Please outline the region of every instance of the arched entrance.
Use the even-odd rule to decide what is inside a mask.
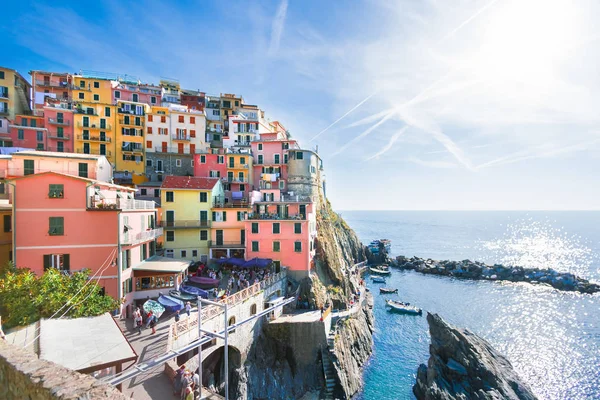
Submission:
[[[207,357],[203,362],[202,380],[203,386],[224,396],[225,386],[224,380],[225,376],[224,347],[220,347]],[[238,398],[238,384],[240,381],[240,374],[243,370],[241,367],[241,354],[239,350],[232,346],[228,346],[228,359],[229,381],[229,398],[233,399]]]

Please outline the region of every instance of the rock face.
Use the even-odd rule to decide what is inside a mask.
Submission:
[[[513,399],[532,400],[536,398],[529,387],[519,378],[509,361],[492,347],[488,342],[467,330],[454,327],[448,324],[436,314],[428,314],[427,319],[431,336],[430,355],[427,367],[422,364],[418,369],[416,383],[413,387],[413,392],[418,400],[451,400],[458,399],[462,400],[479,399]]]
[[[478,261],[465,260],[461,261],[440,261],[415,257],[409,258],[402,256],[398,256],[393,264],[399,268],[414,270],[421,273],[448,276],[466,279],[538,283],[547,284],[559,290],[568,291],[576,291],[589,294],[600,292],[600,285],[593,283],[569,273],[563,273],[550,269],[543,269],[505,266],[497,264],[490,266]]]

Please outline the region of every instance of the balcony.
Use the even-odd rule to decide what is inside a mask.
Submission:
[[[119,118],[119,122],[122,126],[123,125],[138,127],[144,127],[145,123],[143,117],[140,117],[140,124],[136,124],[135,122],[135,118],[131,118],[128,120],[127,120],[124,118]]]
[[[233,164],[229,163],[227,166],[228,169],[249,169],[249,164],[245,164],[237,163]]]
[[[190,141],[191,139],[190,135],[178,134],[172,134],[171,136],[173,141]]]
[[[312,203],[312,200],[310,196],[290,195],[286,195],[282,194],[280,199],[263,199],[259,201],[255,201],[255,203]]]
[[[154,240],[163,235],[163,230],[161,227],[156,229],[152,229],[145,231],[137,233],[132,233],[126,232],[121,238],[121,244],[128,245],[132,245],[145,242],[150,240]]]
[[[238,241],[224,241],[216,240],[218,241],[209,240],[207,245],[211,248],[245,248],[245,243]]]
[[[90,149],[86,152],[83,151],[85,150],[80,148],[76,150],[76,153],[82,154],[99,155],[103,155],[107,157],[109,157],[112,155],[111,151],[104,151],[102,154],[101,152],[98,148],[98,150],[94,149]]]
[[[299,221],[306,220],[306,216],[301,214],[290,214],[286,215],[284,214],[280,215],[276,213],[264,213],[260,214],[256,213],[249,213],[246,218],[248,220],[288,220]]]
[[[91,108],[85,108],[87,109],[80,108],[78,108],[74,110],[76,113],[91,116],[99,116],[98,112],[95,110]]]
[[[105,125],[93,123],[91,124],[87,124],[87,125],[81,122],[78,122],[77,125],[80,128],[92,130],[111,130],[112,128],[110,124],[103,124]]]
[[[153,201],[151,201],[128,199],[122,199],[119,198],[115,199],[107,199],[97,200],[89,199],[87,209],[90,211],[109,211],[120,210],[124,211],[147,210],[155,210],[157,204]]]
[[[66,126],[70,126],[71,121],[60,119],[49,118],[48,121],[49,124],[55,125]]]
[[[9,110],[7,106],[6,108],[0,108],[0,115],[7,115],[9,114]],[[2,104],[6,104],[4,103],[0,103],[0,105]]]
[[[230,198],[228,202],[223,201],[225,200],[217,197],[213,198],[213,207],[216,208],[249,208],[250,206],[248,202],[248,198],[244,198],[232,200]]]
[[[210,143],[210,147],[213,148],[223,148],[223,142],[220,140],[211,140]]]
[[[143,153],[144,149],[143,147],[122,147],[122,152],[129,153]]]
[[[245,178],[235,177],[222,177],[221,180],[225,183],[248,183],[248,178],[244,177]]]
[[[175,154],[192,154],[189,148],[185,148],[180,150],[178,147],[164,147],[166,148],[160,147],[155,147],[154,150],[156,153]]]
[[[125,114],[134,116],[143,117],[145,116],[145,113],[142,111],[141,113],[137,114],[135,110],[133,110],[129,109],[129,110],[123,108],[119,108],[118,107],[117,112],[121,114]]]
[[[67,82],[53,82],[42,80],[36,80],[35,82],[36,86],[45,87],[55,88],[66,89],[72,89],[83,90],[79,88]]]
[[[78,135],[77,138],[78,140],[85,141],[97,142],[106,143],[110,143],[112,138],[108,137],[97,136],[83,135]]]
[[[48,132],[47,137],[50,139],[64,140],[68,140],[70,139],[70,135],[64,133],[60,135],[56,132]]]
[[[205,228],[210,228],[212,222],[208,220],[177,220],[175,221],[161,221],[160,226],[164,228],[175,229],[184,229]]]
[[[143,133],[144,133],[142,129],[127,128],[123,128],[122,133],[121,131],[122,136],[137,137],[143,137]]]
[[[251,141],[247,141],[235,140],[235,142],[234,146],[245,147],[251,147]]]

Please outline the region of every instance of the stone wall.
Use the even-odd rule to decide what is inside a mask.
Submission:
[[[70,399],[84,400],[89,399],[103,399],[126,400],[127,398],[114,387],[103,383],[88,375],[81,374],[45,360],[41,360],[34,354],[12,345],[0,339],[0,399],[12,400],[31,399],[31,400]]]
[[[146,155],[146,160],[151,160],[152,164],[151,167],[146,164],[145,171],[150,181],[158,181],[158,173],[156,172],[158,168],[158,160],[162,161],[162,176],[172,175],[181,176],[187,176],[185,175],[193,176],[194,172],[194,169],[192,165],[193,155],[189,154],[162,153],[158,152],[148,152]],[[178,165],[178,161],[179,159],[179,167]]]

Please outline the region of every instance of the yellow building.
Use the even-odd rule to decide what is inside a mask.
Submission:
[[[28,81],[15,70],[6,68],[0,66],[0,120],[7,119],[14,121],[16,115],[21,114],[30,114],[30,105],[31,101],[30,92],[31,86]],[[4,121],[0,127],[0,134],[9,126]]]
[[[232,192],[241,192],[243,198],[247,201],[248,194],[251,190],[251,186],[253,181],[253,160],[252,155],[248,153],[228,152],[226,155],[226,165],[227,169],[226,174],[226,186],[225,190],[228,190]]]
[[[133,178],[133,183],[141,183],[145,181],[145,149],[144,136],[146,121],[146,114],[150,112],[150,106],[143,103],[119,100],[117,103],[116,109],[117,113],[116,122],[116,142],[115,171],[127,171],[131,173]]]
[[[5,203],[0,203],[0,222],[1,226],[0,235],[0,271],[4,270],[8,262],[13,260],[12,253],[12,205]]]
[[[209,243],[210,258],[232,257],[241,258],[245,258],[246,239],[245,222],[246,216],[251,211],[247,203],[233,202],[225,203],[216,198],[214,204],[212,211],[211,239]]]
[[[208,261],[209,255],[209,246],[211,235],[212,210],[214,199],[224,198],[223,186],[219,178],[204,178],[181,176],[166,176],[161,187],[161,202],[162,214],[160,218],[161,225],[164,229],[164,243],[165,255],[170,257],[194,260]]]
[[[116,151],[115,121],[116,109],[112,100],[112,88],[110,80],[77,76],[73,76],[74,87],[73,91],[74,111],[74,152],[85,154],[105,155],[114,166],[117,155]]]

